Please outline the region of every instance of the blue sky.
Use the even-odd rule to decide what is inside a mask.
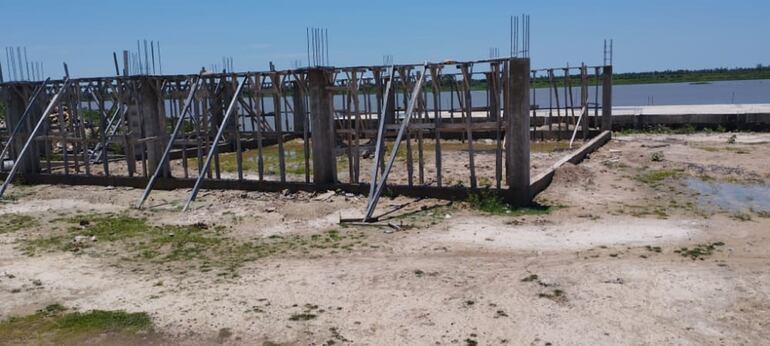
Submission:
[[[330,32],[330,62],[336,66],[381,64],[383,54],[393,55],[396,63],[415,63],[448,59],[465,60],[488,58],[490,47],[498,47],[502,55],[509,51],[509,16],[524,13],[531,15],[531,54],[533,67],[602,63],[602,39],[613,38],[615,43],[614,65],[619,72],[664,69],[751,66],[770,63],[770,1],[679,1],[675,0],[617,1],[384,1],[250,1],[140,0],[118,1],[97,0],[41,1],[0,0],[0,46],[27,46],[30,58],[44,62],[47,74],[61,77],[61,61],[66,61],[74,77],[113,74],[112,52],[135,48],[137,39],[160,40],[165,73],[195,73],[200,67],[220,62],[222,56],[233,56],[236,70],[266,70],[270,60],[280,69],[290,68],[294,60],[306,61],[305,30],[307,26],[327,27]],[[5,70],[5,49],[0,57]]]

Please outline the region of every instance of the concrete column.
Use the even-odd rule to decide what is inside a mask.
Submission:
[[[293,92],[292,96],[293,102],[293,132],[298,133],[303,133],[305,125],[304,126],[304,121],[306,113],[305,100],[305,93],[302,87],[296,80],[293,84]]]
[[[142,119],[141,123],[143,128],[144,138],[150,139],[146,143],[148,172],[154,172],[160,162],[168,137],[166,130],[165,111],[160,93],[160,80],[145,78],[141,80],[140,91],[139,115]],[[162,176],[170,176],[170,169],[166,161]]]
[[[335,145],[333,107],[333,96],[329,89],[331,85],[324,69],[320,68],[313,68],[308,71],[310,106],[311,132],[311,136],[313,167],[313,182],[321,184],[332,184],[337,182],[336,166]]]
[[[27,83],[22,84],[14,84],[10,85],[5,88],[5,98],[7,107],[6,112],[6,126],[9,132],[12,131],[22,116],[27,105],[26,103],[34,91],[34,85]],[[18,156],[43,112],[46,105],[41,105],[41,103],[36,103],[30,110],[28,117],[23,123],[9,150],[10,156],[15,163],[18,159]],[[23,160],[19,161],[20,166],[17,171],[21,174],[33,174],[39,172],[40,166],[40,147],[39,142],[33,141],[30,146],[26,155]],[[42,130],[37,134],[39,135],[44,132]]]
[[[508,99],[511,111],[506,123],[506,163],[509,188],[507,201],[515,206],[526,206],[531,202],[529,189],[530,177],[530,140],[529,136],[530,120],[530,61],[526,58],[515,58],[510,60],[509,65],[510,95]]]
[[[387,104],[387,111],[385,114],[385,124],[396,124],[396,95],[398,88],[395,82],[391,84],[391,88],[390,93],[385,101]],[[387,85],[387,79],[383,80],[384,85]],[[389,76],[388,79],[392,78],[392,76]]]
[[[601,129],[611,131],[612,129],[612,66],[608,65],[603,67],[603,78],[602,101],[602,110]]]

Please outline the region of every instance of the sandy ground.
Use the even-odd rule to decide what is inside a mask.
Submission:
[[[227,344],[269,345],[282,344],[504,344],[527,345],[598,344],[764,344],[770,336],[770,218],[759,212],[738,212],[716,209],[686,187],[685,177],[767,186],[770,182],[770,134],[740,134],[728,145],[731,134],[637,135],[616,137],[582,164],[559,169],[551,187],[537,198],[540,203],[557,206],[544,215],[494,215],[469,208],[465,203],[399,198],[382,201],[380,211],[406,205],[385,219],[404,228],[393,233],[389,227],[338,226],[338,218],[359,214],[366,202],[363,196],[254,193],[234,191],[203,191],[191,212],[182,215],[178,209],[188,191],[155,191],[143,211],[129,209],[142,191],[125,188],[47,186],[12,186],[13,200],[0,205],[0,217],[18,213],[38,218],[39,226],[0,234],[0,319],[27,314],[55,302],[77,309],[120,309],[149,312],[155,322],[157,335],[140,343]],[[99,254],[59,251],[29,257],[20,250],[25,241],[56,231],[58,218],[85,211],[146,217],[152,224],[206,224],[224,226],[227,237],[245,240],[281,235],[313,235],[334,229],[365,234],[365,245],[346,250],[279,254],[245,263],[235,278],[216,275]],[[700,260],[682,256],[677,249],[718,242],[725,243]],[[318,317],[305,321],[292,321],[290,316],[309,310]],[[641,179],[649,172],[676,172],[660,180]]]

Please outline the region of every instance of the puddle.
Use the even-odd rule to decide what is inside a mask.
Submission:
[[[770,213],[770,186],[758,185],[747,185],[724,182],[709,182],[694,178],[687,178],[687,187],[700,194],[698,200],[701,205],[715,207],[732,212],[741,212],[752,211],[757,212]]]

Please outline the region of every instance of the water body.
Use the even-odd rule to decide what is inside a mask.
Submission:
[[[613,86],[613,106],[624,106],[714,104],[743,104],[770,103],[770,80],[743,80],[741,81],[721,81],[704,83],[673,83],[626,85]],[[556,97],[550,88],[536,88],[531,94],[531,104],[540,108],[557,107]],[[458,94],[454,92],[445,91],[440,93],[441,108],[446,110],[450,108],[459,109]],[[487,106],[488,94],[484,91],[471,91],[473,108]],[[359,95],[359,111],[364,112],[366,103],[368,102],[373,112],[377,111],[376,95],[371,94],[368,101],[366,95]],[[601,86],[589,85],[588,99],[592,106],[597,101],[601,103]],[[334,95],[334,106],[339,111],[344,111],[350,101],[342,95]],[[263,113],[274,113],[274,104],[271,96],[264,96],[263,101]],[[565,100],[569,100],[570,94],[569,89],[558,88],[560,108],[564,109]],[[575,86],[572,90],[572,104],[579,108],[580,88]],[[289,95],[281,105],[282,111],[287,111],[294,103]],[[293,118],[284,116],[284,130],[293,128]],[[396,97],[397,107],[404,108],[404,94],[399,92]],[[429,108],[433,108],[433,96],[428,92],[426,101]],[[166,102],[166,114],[171,114],[170,102]],[[274,127],[273,118],[268,116],[267,122]],[[243,125],[248,131],[252,126],[247,122]],[[83,102],[82,107],[87,108],[87,104]],[[108,109],[112,103],[107,102]]]
[[[721,81],[702,83],[666,83],[654,84],[620,85],[613,86],[613,106],[678,105],[731,104],[745,104],[770,103],[770,80],[740,80],[738,81]],[[549,90],[545,88],[537,88],[534,98],[537,104],[544,109],[549,106]],[[595,102],[597,92],[601,101],[601,85],[598,89],[592,84],[589,88],[589,102]],[[579,104],[580,88],[573,88],[573,96],[574,102]],[[560,104],[563,108],[565,91],[561,87],[559,91]],[[555,107],[555,98],[552,102]],[[565,94],[569,96],[569,91]]]
[[[617,85],[613,87],[613,106],[675,105],[734,104],[747,104],[770,103],[770,80],[739,80],[737,81],[721,81],[702,83],[671,83],[624,85]],[[556,107],[556,101],[551,88],[537,88],[531,94],[531,104],[536,104],[541,108]],[[486,91],[472,91],[473,107],[481,107],[487,105]],[[601,86],[589,85],[589,104],[597,101],[601,102]],[[457,96],[447,92],[441,92],[442,108],[450,105],[453,98],[454,106],[458,105]],[[563,109],[565,100],[569,99],[569,90],[561,87],[557,89],[559,94],[559,104]],[[580,87],[572,87],[572,104],[579,105]],[[338,107],[342,107],[341,100],[334,100]],[[432,107],[432,97],[428,97],[428,105]],[[404,102],[400,96],[398,102]]]
[[[709,182],[694,178],[687,178],[687,187],[699,193],[699,203],[704,206],[709,207],[717,207],[724,210],[732,212],[746,212],[750,211],[766,213],[770,213],[770,186],[760,185],[749,185],[721,182]]]
[[[714,104],[745,104],[770,103],[770,80],[743,80],[741,81],[721,81],[704,83],[671,83],[628,85],[618,85],[613,87],[613,106],[624,106]],[[541,108],[556,107],[556,101],[552,90],[548,88],[537,88],[531,94],[531,104],[536,104]],[[451,107],[460,108],[456,93],[445,91],[441,93],[440,99],[442,110]],[[487,107],[487,95],[485,91],[472,91],[472,107]],[[589,85],[589,102],[593,103],[597,98],[601,100],[601,86]],[[559,95],[559,104],[563,109],[565,100],[569,98],[569,91],[562,87],[558,89]],[[334,100],[335,108],[342,110],[348,101],[341,95],[335,95]],[[267,96],[263,99],[265,112],[269,113],[274,111],[272,96]],[[580,88],[576,87],[572,89],[573,104],[579,105]],[[364,106],[367,101],[365,95],[359,95],[359,110],[364,111]],[[404,101],[403,93],[398,93],[396,103],[399,108],[403,107]],[[376,95],[370,95],[369,100],[372,109],[376,111]],[[287,105],[293,105],[293,99],[289,96],[281,106],[285,112]],[[433,108],[433,96],[429,93],[426,101],[429,108]],[[107,107],[111,106],[111,102],[107,102]],[[167,111],[170,112],[170,108],[167,104]],[[552,94],[549,103],[549,93]]]

